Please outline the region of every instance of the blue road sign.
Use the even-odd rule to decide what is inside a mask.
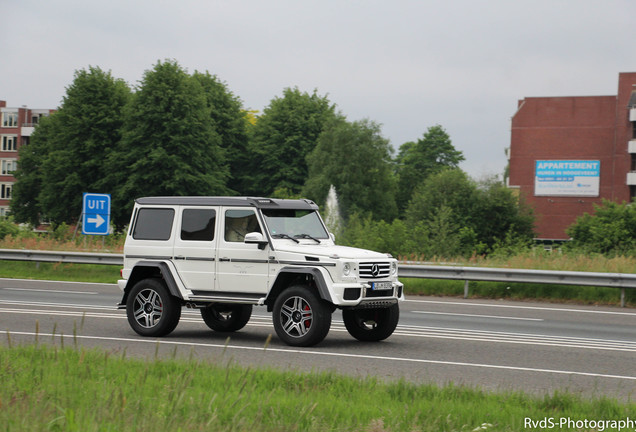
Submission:
[[[83,195],[82,220],[82,233],[88,235],[108,235],[110,223],[110,214],[111,198],[109,194],[85,193]]]

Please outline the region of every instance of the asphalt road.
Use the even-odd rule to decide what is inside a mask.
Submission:
[[[451,298],[411,297],[401,304],[401,321],[394,335],[385,341],[377,343],[358,342],[347,333],[338,312],[334,316],[331,330],[324,342],[312,348],[292,348],[282,343],[275,334],[270,315],[264,307],[255,307],[251,322],[242,330],[230,335],[213,332],[206,327],[197,310],[184,309],[179,326],[170,336],[159,339],[140,337],[129,328],[124,311],[115,308],[122,295],[116,285],[0,279],[0,343],[32,343],[37,338],[40,343],[75,344],[91,347],[97,346],[115,353],[144,358],[159,356],[192,356],[206,361],[270,367],[285,370],[310,371],[326,370],[358,376],[374,376],[383,379],[404,379],[410,382],[447,384],[451,382],[493,390],[519,390],[539,394],[565,390],[591,397],[605,395],[622,399],[636,399],[636,309],[504,301],[468,300]]]

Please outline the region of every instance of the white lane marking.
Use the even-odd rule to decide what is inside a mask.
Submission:
[[[76,294],[80,294],[95,295],[99,293],[95,292],[78,291],[62,290],[58,290],[38,289],[16,288],[12,288],[8,287],[10,288],[0,288],[0,289],[14,291],[18,291],[41,292],[53,293]]]
[[[516,344],[562,348],[568,348],[587,349],[611,351],[636,352],[636,344],[627,341],[623,342],[619,341],[608,343],[599,343],[582,339],[562,340],[564,341],[557,340],[533,338],[507,339],[495,336],[466,334],[438,333],[419,333],[407,332],[396,330],[393,335],[427,338],[434,338],[448,340],[460,340],[472,342],[480,342],[499,343]]]
[[[289,349],[268,347],[251,347],[226,344],[200,343],[174,341],[170,340],[152,340],[137,338],[125,338],[78,335],[66,336],[69,337],[88,340],[101,340],[119,342],[129,342],[168,345],[187,346],[254,351],[301,354],[303,355],[337,357],[352,358],[370,360],[381,360],[393,362],[404,362],[426,364],[494,369],[503,370],[578,376],[636,381],[636,376],[629,376],[576,371],[500,365],[449,361],[371,355],[342,353],[312,350]],[[24,332],[8,332],[12,335],[47,337],[63,337],[59,334]]]
[[[499,316],[487,315],[475,314],[453,313],[438,312],[422,311],[411,311],[409,312],[420,314],[448,315],[455,316],[473,317],[488,318],[500,319],[515,320],[538,321],[544,321],[543,319],[533,318],[523,318],[519,317]]]
[[[636,341],[613,340],[532,334],[476,330],[471,330],[456,328],[399,325],[393,335],[397,336],[452,340],[460,340],[472,342],[502,343],[565,348],[589,349],[611,351],[636,352]],[[127,319],[124,311],[102,308],[113,312],[110,313],[27,309],[0,307],[0,312],[19,314],[24,314],[71,317]],[[271,316],[254,315],[247,326],[272,328]],[[193,311],[183,311],[181,322],[203,324],[198,312]],[[347,332],[341,321],[333,321],[331,331]]]
[[[422,303],[446,305],[460,305],[465,306],[488,307],[535,310],[542,311],[578,312],[577,313],[605,314],[616,315],[625,315],[633,317],[636,317],[636,312],[623,312],[603,311],[579,309],[567,308],[556,308],[552,307],[530,306],[509,305],[499,304],[490,304],[478,303],[462,302],[425,300],[405,299],[404,302]]]

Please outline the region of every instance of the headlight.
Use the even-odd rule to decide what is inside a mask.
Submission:
[[[391,275],[393,275],[397,274],[398,267],[397,266],[397,262],[392,262],[391,265]]]
[[[349,263],[344,263],[343,268],[343,275],[345,276],[349,276],[351,272],[351,264]]]

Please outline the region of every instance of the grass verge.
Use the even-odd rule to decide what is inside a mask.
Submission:
[[[330,373],[300,373],[238,367],[229,360],[213,363],[177,358],[145,360],[126,358],[125,354],[74,347],[35,345],[14,345],[7,333],[7,343],[0,347],[0,423],[6,431],[41,430],[87,431],[278,431],[479,431],[483,430],[504,431],[541,430],[526,427],[527,418],[537,422],[547,418],[581,421],[619,421],[634,417],[636,404],[607,398],[588,400],[569,393],[557,393],[540,397],[517,392],[488,393],[478,389],[458,386],[415,385],[404,381],[386,383],[374,378],[353,378]],[[580,430],[575,423],[573,428],[563,427],[558,430]]]
[[[63,263],[41,263],[22,261],[0,260],[0,277],[5,278],[47,280],[108,283],[115,283],[120,276],[120,266],[83,264]]]

